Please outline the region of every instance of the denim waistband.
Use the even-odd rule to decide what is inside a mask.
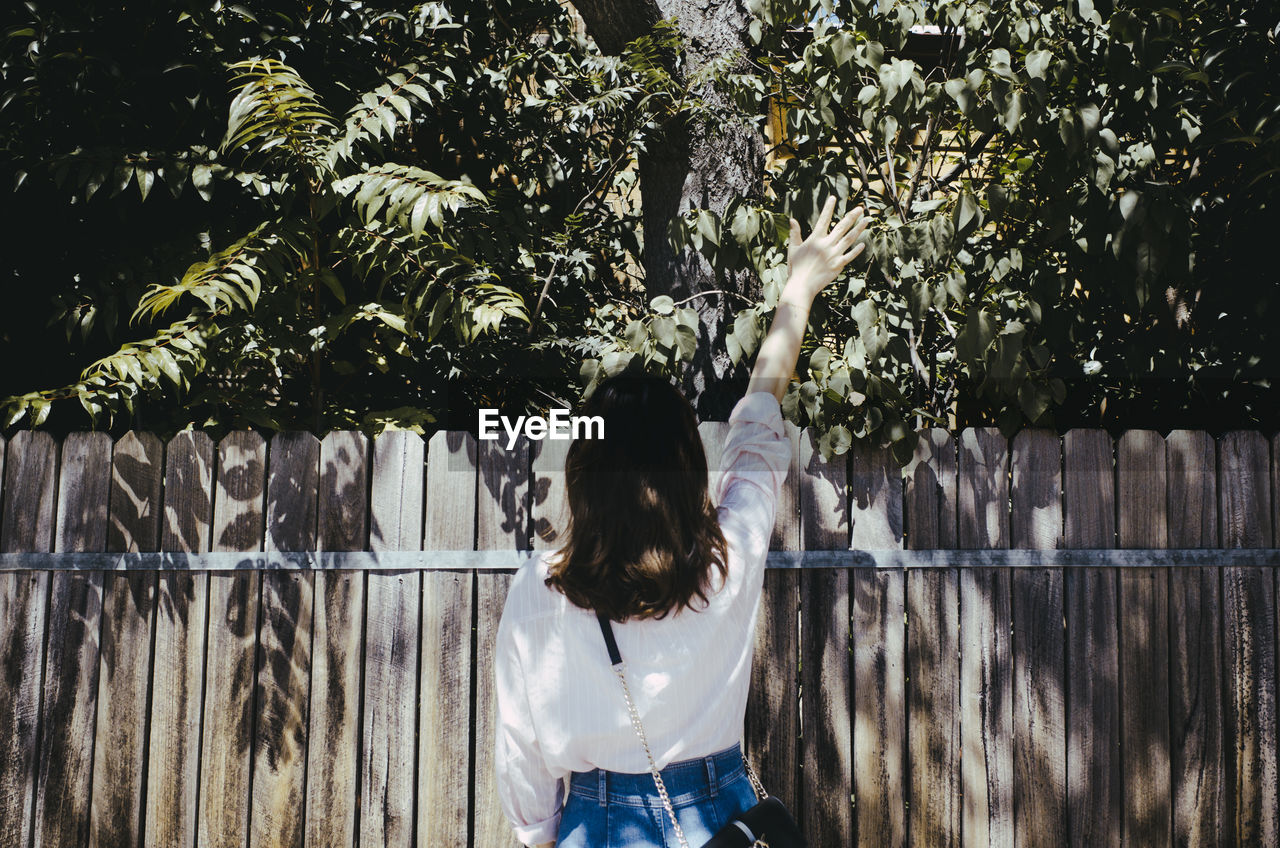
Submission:
[[[671,763],[659,771],[673,806],[681,806],[716,797],[723,785],[746,776],[740,746],[736,745],[710,755]],[[569,777],[569,793],[595,801],[603,806],[607,803],[643,807],[659,803],[653,777],[649,772],[635,773],[612,772],[597,768],[587,772],[574,772]]]

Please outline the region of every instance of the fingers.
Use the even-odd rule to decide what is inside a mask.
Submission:
[[[858,241],[866,230],[867,224],[866,220],[861,220],[854,229],[843,236],[838,245],[838,249],[842,251],[846,250]]]
[[[861,220],[865,227],[865,221],[862,221],[864,210],[862,206],[858,206],[849,212],[840,220],[832,231],[833,236],[840,237]]]
[[[865,243],[859,242],[853,249],[853,250],[841,256],[840,261],[846,265],[862,253],[865,247]]]
[[[832,215],[836,204],[836,197],[833,195],[828,197],[817,222],[814,229],[815,232],[825,234],[830,229]]]
[[[802,243],[801,229],[798,221],[794,218],[790,218],[790,248],[798,248]]]

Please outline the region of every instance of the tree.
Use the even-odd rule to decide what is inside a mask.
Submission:
[[[636,365],[683,375],[705,418],[726,411],[736,392],[720,378],[753,352],[781,283],[788,215],[809,223],[825,193],[870,206],[876,218],[864,264],[814,310],[816,338],[784,409],[793,420],[820,428],[824,453],[841,454],[857,437],[885,441],[905,462],[921,426],[999,423],[1007,434],[1024,425],[1271,426],[1273,273],[1266,253],[1280,165],[1274,21],[1265,3],[1075,3],[1039,8],[1008,2],[642,2],[579,4],[603,56],[552,2],[485,4],[459,1],[400,10],[360,2],[265,10],[191,8],[178,15],[132,4],[117,23],[86,4],[26,4],[6,11],[0,143],[24,218],[1,253],[15,304],[46,298],[29,280],[46,280],[70,335],[99,361],[69,388],[10,397],[9,414],[42,418],[54,397],[79,396],[90,411],[133,407],[148,426],[422,426],[432,418],[462,427],[476,405],[541,406],[572,399],[606,375]],[[3,324],[11,351],[50,350],[35,308]],[[222,273],[242,257],[231,245],[275,257],[258,293],[244,274]],[[241,108],[226,135],[225,65],[252,60],[235,88]],[[149,324],[154,306],[203,322],[196,335]],[[782,121],[767,169],[758,160],[768,114]],[[151,283],[137,328],[113,317],[134,311]],[[636,238],[641,213],[625,199],[643,194],[643,252]],[[297,121],[265,119],[294,102]],[[398,87],[427,81],[427,101]],[[60,246],[35,238],[48,230],[68,234]],[[486,318],[487,290],[505,300]],[[180,400],[156,391],[189,384]]]
[[[741,392],[741,382],[728,380],[734,365],[726,354],[725,341],[735,308],[745,298],[756,298],[760,294],[758,276],[743,268],[714,269],[698,252],[680,248],[670,237],[671,224],[693,207],[720,213],[736,198],[760,198],[764,159],[763,139],[751,121],[733,118],[724,91],[710,86],[703,94],[709,108],[698,123],[688,119],[672,125],[664,144],[645,148],[639,156],[640,191],[643,213],[645,289],[652,295],[693,301],[699,317],[699,343],[690,366],[683,371],[684,389],[704,419],[725,419]],[[686,0],[576,0],[575,4],[596,43],[607,54],[618,55],[630,41],[645,34],[661,20],[673,20],[685,39],[680,63],[673,54],[667,57],[667,68],[679,81],[689,83],[692,73],[710,68],[719,74],[749,71],[746,55],[751,12],[743,0],[709,3]]]
[[[888,442],[905,464],[921,426],[998,423],[1008,435],[1023,425],[1096,425],[1120,405],[1125,426],[1220,426],[1224,401],[1234,407],[1233,426],[1276,423],[1264,401],[1277,366],[1268,317],[1276,288],[1259,222],[1274,220],[1280,135],[1275,103],[1276,31],[1263,3],[1065,4],[1041,8],[1018,3],[806,2],[759,0],[750,30],[758,70],[726,79],[744,115],[757,120],[771,104],[786,114],[781,163],[766,176],[763,204],[747,198],[690,212],[680,233],[723,274],[753,267],[766,283],[762,300],[738,315],[728,344],[737,357],[750,352],[772,307],[787,215],[811,219],[814,199],[833,191],[844,204],[864,203],[880,222],[868,240],[867,264],[815,314],[819,340],[785,407],[793,419],[820,427],[824,453],[843,453],[856,437]],[[1236,274],[1225,280],[1202,258],[1229,256]],[[925,36],[937,43],[930,52],[918,49]]]
[[[221,89],[230,72],[233,99],[189,109],[179,91],[155,91],[160,117],[124,131],[113,124],[98,131],[99,149],[84,148],[85,125],[53,121],[85,86],[122,125],[134,120],[127,95],[84,71],[71,84],[48,68],[46,57],[98,18],[92,7],[48,15],[33,3],[31,21],[11,28],[5,82],[20,110],[8,113],[19,195],[86,212],[71,226],[86,229],[114,212],[126,218],[122,264],[152,283],[143,291],[101,278],[81,288],[82,258],[67,250],[61,290],[69,327],[88,335],[103,302],[126,305],[138,327],[62,389],[28,391],[8,399],[8,419],[41,424],[57,401],[77,399],[95,421],[145,410],[149,426],[359,427],[466,425],[476,406],[537,407],[578,395],[578,359],[609,353],[608,329],[643,310],[643,293],[624,270],[639,252],[634,236],[635,215],[622,199],[635,183],[626,166],[671,116],[692,105],[656,61],[677,47],[669,27],[638,40],[616,58],[602,57],[571,31],[565,10],[553,2],[501,4],[459,2],[418,6],[408,14],[355,2],[283,14],[226,9],[134,19],[161,52],[152,61],[183,59]],[[156,245],[152,232],[137,232],[135,210],[155,204],[173,214],[172,242]],[[85,67],[119,61],[111,42],[92,45]],[[198,126],[190,136],[171,126],[170,109]],[[215,186],[226,205],[205,211]],[[163,265],[141,259],[150,252],[171,259]],[[132,185],[138,199],[120,203]]]

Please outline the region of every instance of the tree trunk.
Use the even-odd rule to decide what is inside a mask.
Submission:
[[[670,126],[665,143],[650,150],[639,159],[645,267],[648,295],[668,294],[678,301],[702,291],[726,290],[756,299],[761,287],[754,273],[748,271],[718,279],[707,261],[694,250],[674,251],[667,238],[669,224],[685,211],[696,207],[722,213],[729,200],[738,195],[761,196],[764,151],[763,140],[750,127],[726,126],[713,136],[694,133],[685,125]],[[619,54],[627,42],[647,33],[660,18],[674,17],[686,41],[685,73],[692,73],[711,59],[729,51],[748,48],[747,28],[751,17],[744,0],[575,0],[574,5],[602,52]],[[694,359],[685,374],[683,388],[702,420],[725,420],[745,388],[746,366],[741,364],[734,374],[724,341],[734,313],[744,304],[726,295],[710,295],[692,300],[703,325]],[[720,94],[710,90],[701,93],[709,103],[721,102]],[[743,58],[739,71],[751,70]]]

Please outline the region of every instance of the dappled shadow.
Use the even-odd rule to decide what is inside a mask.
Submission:
[[[298,686],[310,676],[311,664],[309,637],[310,633],[312,580],[299,574],[274,573],[265,575],[262,581],[262,631],[259,643],[256,676],[258,749],[265,752],[267,766],[275,769],[305,755],[309,712],[305,686]]]
[[[317,551],[352,551],[365,549],[369,538],[368,521],[369,506],[368,502],[369,482],[368,443],[361,433],[330,433],[321,444],[321,466],[319,487]]]
[[[1141,464],[1116,466],[1110,435],[1072,431],[1063,441],[1025,430],[1011,444],[985,430],[933,440],[908,474],[904,499],[895,469],[870,450],[830,464],[815,460],[809,434],[799,486],[804,544],[815,551],[906,542],[913,548],[956,547],[974,550],[974,560],[954,569],[838,569],[768,574],[764,603],[784,651],[757,650],[755,680],[781,678],[782,690],[752,696],[751,735],[785,774],[762,772],[802,817],[836,829],[808,836],[824,843],[875,842],[881,833],[900,844],[958,845],[1015,838],[1031,844],[1232,844],[1269,825],[1267,770],[1274,759],[1274,696],[1275,568],[995,568],[982,565],[981,548],[1114,547],[1117,535],[1166,525],[1170,547],[1217,547],[1227,515],[1233,545],[1270,543],[1270,453],[1258,433],[1227,441],[1222,472],[1211,436],[1176,432],[1135,452]],[[204,722],[232,728],[217,738],[218,756],[249,751],[257,728],[260,769],[284,768],[306,754],[314,588],[309,572],[210,574],[209,632],[225,636],[208,665],[227,670],[229,699],[209,691]],[[307,434],[272,449],[271,546],[289,550],[363,546],[368,472],[355,444],[334,445],[331,457]],[[558,472],[548,441],[512,451],[479,449],[461,433],[447,436],[457,462],[479,470],[480,548],[495,549],[555,542]],[[97,683],[103,574],[51,574],[40,712],[45,718],[41,756],[52,756],[55,729]],[[141,545],[155,518],[154,461],[121,451],[109,516],[83,488],[46,481],[58,494],[56,534],[60,547],[73,531],[112,545]],[[218,477],[224,517],[216,534],[166,517],[164,545],[197,547],[203,531],[220,547],[248,547],[239,567],[261,568],[266,454],[249,440],[230,453]],[[127,615],[142,615],[157,602],[163,615],[190,627],[199,574],[169,570],[159,574],[109,575]],[[6,547],[24,533],[33,547],[50,518],[5,498]],[[179,488],[208,486],[209,470],[199,461],[166,469],[165,511]],[[5,682],[11,693],[34,685],[20,656],[6,647]],[[70,779],[65,761],[44,763],[50,785]],[[190,513],[207,517],[213,506],[208,495],[190,500]],[[16,478],[29,465],[20,458],[6,469],[6,483],[25,488]],[[100,654],[108,670],[116,663],[109,627]],[[843,775],[858,803],[840,796],[838,779]],[[816,715],[815,706],[830,705],[843,715]],[[22,627],[19,608],[7,628]]]
[[[529,549],[531,521],[529,441],[521,438],[509,452],[492,441],[481,442],[477,448],[480,489],[477,505],[477,548],[484,550],[508,549],[524,550]]]
[[[564,543],[563,535],[568,525],[569,513],[564,485],[564,468],[569,442],[544,440],[532,443],[531,457],[532,479],[531,506],[533,539],[533,547],[556,547]]]

